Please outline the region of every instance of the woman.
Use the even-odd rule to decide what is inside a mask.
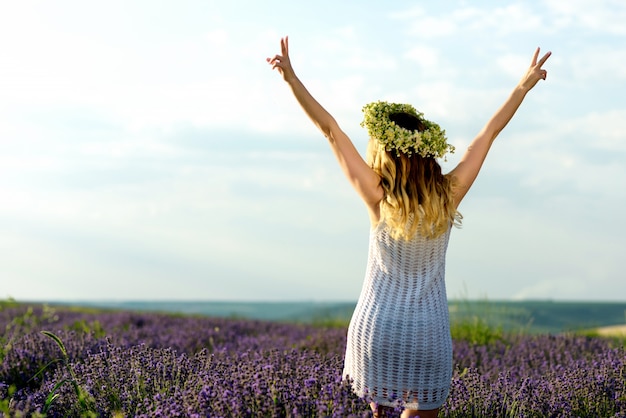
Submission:
[[[449,393],[452,374],[452,352],[445,284],[445,257],[451,226],[460,220],[457,208],[473,183],[493,142],[512,117],[527,94],[547,73],[542,67],[550,53],[538,60],[539,48],[535,51],[529,68],[505,102],[473,140],[457,165],[450,173],[443,175],[436,159],[454,150],[437,124],[427,120],[410,105],[376,102],[365,105],[362,126],[367,128],[370,137],[366,162],[331,115],[314,99],[294,73],[289,57],[288,40],[286,36],[281,42],[281,53],[266,61],[282,75],[305,112],[327,139],[345,175],[365,203],[371,223],[368,264],[361,294],[349,326],[343,377],[350,380],[356,394],[369,400],[375,416],[387,416],[397,407],[403,408],[402,417],[435,418]]]

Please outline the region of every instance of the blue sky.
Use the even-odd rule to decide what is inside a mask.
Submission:
[[[445,171],[452,169],[467,145],[518,82],[537,46],[554,53],[547,63],[548,79],[532,90],[513,121],[498,138],[475,185],[461,205],[464,227],[453,231],[448,254],[447,283],[450,298],[590,300],[626,300],[626,275],[624,271],[626,188],[626,5],[622,0],[589,2],[566,0],[535,2],[468,1],[415,2],[329,1],[303,2],[271,1],[123,1],[87,2],[62,0],[55,2],[6,2],[0,8],[0,298],[32,299],[357,300],[364,274],[369,226],[365,208],[343,177],[325,141],[300,110],[280,77],[264,60],[279,51],[279,37],[289,34],[292,59],[297,75],[334,116],[364,154],[368,137],[360,126],[362,105],[378,99],[409,102],[444,127],[458,151],[442,164]]]

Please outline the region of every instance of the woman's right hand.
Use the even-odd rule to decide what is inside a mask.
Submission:
[[[540,79],[546,80],[547,75],[547,71],[541,68],[546,61],[550,56],[551,52],[546,53],[539,61],[537,61],[540,50],[540,48],[537,48],[534,54],[532,59],[531,64],[526,73],[520,81],[519,85],[526,91],[528,91],[532,89]]]
[[[272,69],[276,69],[283,78],[284,80],[288,82],[294,78],[295,78],[295,74],[291,65],[289,55],[288,40],[287,36],[281,39],[281,54],[277,54],[272,58],[267,57],[266,61],[272,66]]]

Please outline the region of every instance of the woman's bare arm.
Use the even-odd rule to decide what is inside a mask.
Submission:
[[[479,172],[493,142],[515,114],[527,94],[537,83],[541,79],[546,80],[547,71],[541,68],[551,54],[551,52],[546,53],[541,59],[537,61],[540,50],[538,47],[533,56],[530,67],[505,102],[487,123],[470,144],[459,163],[449,174],[455,178],[455,190],[454,199],[457,207],[471,187]]]
[[[291,89],[295,97],[306,114],[327,139],[343,171],[352,185],[370,209],[375,209],[382,198],[383,192],[380,182],[380,178],[365,162],[347,135],[343,132],[334,118],[315,100],[295,74],[289,59],[288,38],[286,37],[281,40],[281,54],[277,54],[272,58],[267,58],[267,62],[280,73]]]

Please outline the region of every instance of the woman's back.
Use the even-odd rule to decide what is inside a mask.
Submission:
[[[366,276],[374,278],[384,278],[389,281],[390,285],[410,291],[407,295],[414,302],[427,287],[432,285],[439,279],[443,279],[445,275],[445,258],[450,232],[450,227],[445,233],[433,238],[424,236],[418,232],[410,239],[394,238],[385,224],[383,221],[370,231],[370,237],[367,272]]]

